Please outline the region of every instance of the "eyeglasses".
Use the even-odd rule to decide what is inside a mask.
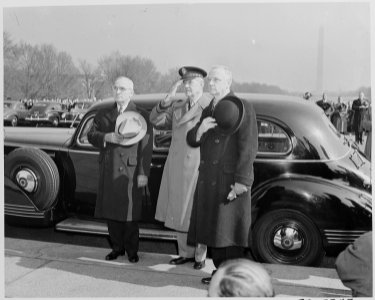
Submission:
[[[114,91],[118,91],[119,90],[120,92],[124,92],[128,90],[131,90],[131,88],[128,88],[120,86],[114,86],[112,87]]]

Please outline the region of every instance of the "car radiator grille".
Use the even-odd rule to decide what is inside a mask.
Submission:
[[[324,230],[324,235],[329,245],[330,244],[349,244],[354,242],[358,237],[367,232],[368,231],[356,230]]]
[[[5,215],[21,217],[34,218],[44,218],[46,213],[42,212],[37,212],[34,207],[25,205],[21,205],[9,204],[8,203],[4,205]]]

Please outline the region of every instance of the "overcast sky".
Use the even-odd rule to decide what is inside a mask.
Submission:
[[[323,28],[323,90],[347,91],[370,85],[370,2],[280,3],[197,3],[189,4],[178,2],[170,4],[112,5],[89,5],[81,0],[81,6],[3,7],[4,29],[9,33],[14,42],[24,41],[33,45],[52,44],[59,50],[69,52],[77,64],[79,59],[86,59],[94,65],[101,56],[108,55],[116,51],[126,55],[139,56],[152,59],[160,72],[164,73],[170,68],[186,65],[194,65],[209,69],[213,64],[226,64],[233,72],[234,80],[241,82],[256,82],[276,85],[290,91],[316,91],[317,81],[319,28]],[[35,5],[35,1],[30,0],[24,3]]]

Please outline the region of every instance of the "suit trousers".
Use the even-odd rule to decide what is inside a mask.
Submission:
[[[176,232],[177,236],[178,252],[179,256],[187,258],[192,258],[194,257],[196,262],[201,262],[205,260],[206,258],[207,250],[207,246],[203,244],[197,244],[196,247],[188,245],[187,242],[187,236],[188,234],[184,232]]]
[[[225,261],[231,259],[241,258],[245,257],[245,249],[244,247],[234,246],[230,246],[228,247],[223,247],[219,248],[211,247],[211,255],[215,268],[219,268],[220,264]]]
[[[110,238],[112,245],[112,249],[116,251],[121,251],[125,250],[129,257],[136,255],[139,249],[139,225],[137,221],[127,221],[123,222],[111,220],[107,220],[108,230]]]

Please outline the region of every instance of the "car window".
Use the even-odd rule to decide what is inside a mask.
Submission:
[[[288,153],[292,147],[292,143],[289,137],[281,127],[274,123],[270,121],[262,120],[258,120],[257,124],[258,126],[258,154],[262,153],[265,154],[271,154],[284,155]]]
[[[94,116],[90,116],[92,117],[87,118],[84,124],[81,128],[81,130],[78,137],[78,144],[82,146],[93,146],[89,143],[87,135],[92,125],[94,118]]]

